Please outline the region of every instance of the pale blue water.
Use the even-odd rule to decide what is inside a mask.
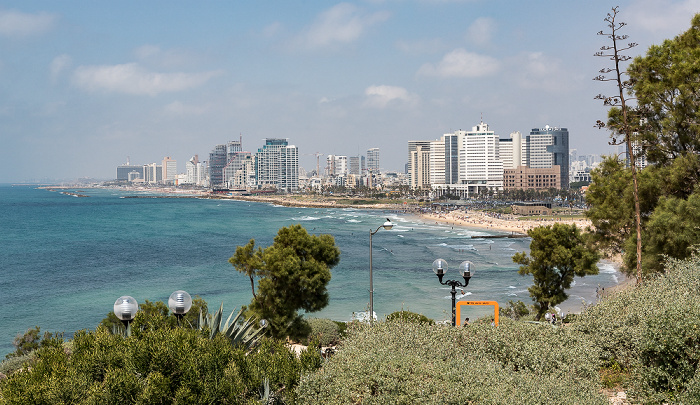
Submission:
[[[470,239],[474,235],[486,235],[494,232],[427,223],[413,216],[382,211],[280,207],[268,204],[204,199],[119,198],[136,194],[99,189],[80,190],[90,198],[79,198],[29,186],[0,185],[0,357],[13,350],[11,342],[15,335],[37,325],[44,331],[65,332],[67,336],[80,329],[94,329],[120,295],[131,295],[138,300],[165,301],[173,291],[181,289],[202,297],[214,308],[223,303],[227,312],[250,302],[251,296],[249,280],[237,272],[227,261],[237,247],[254,238],[259,246],[268,246],[280,227],[300,223],[312,234],[330,233],[342,251],[340,264],[333,269],[329,286],[330,304],[325,310],[309,315],[349,321],[353,312],[367,310],[369,281],[368,265],[369,229],[375,230],[388,217],[397,224],[392,230],[381,230],[373,236],[374,308],[380,318],[403,308],[440,320],[450,318],[450,288],[439,284],[430,266],[435,258],[443,258],[450,264],[447,279],[458,279],[457,267],[462,260],[474,261],[476,271],[464,298],[479,300],[495,300],[502,304],[512,299],[531,303],[527,290],[532,278],[519,276],[511,257],[517,251],[528,250],[529,239]],[[609,264],[603,264],[599,275],[578,279],[565,306],[569,311],[579,309],[582,298],[589,303],[595,299],[595,287],[616,285],[619,275]],[[489,311],[484,307],[472,313],[474,317]]]

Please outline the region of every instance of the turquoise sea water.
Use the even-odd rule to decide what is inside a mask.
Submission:
[[[236,248],[254,238],[263,247],[271,243],[280,227],[301,223],[311,234],[330,233],[341,250],[341,262],[333,270],[329,286],[330,304],[325,310],[309,315],[349,321],[353,312],[367,310],[369,298],[369,229],[375,230],[388,216],[397,225],[391,230],[381,230],[373,236],[374,308],[379,318],[403,308],[440,320],[450,318],[450,288],[440,285],[430,267],[434,259],[443,258],[450,264],[447,279],[460,279],[456,269],[462,260],[471,260],[475,265],[475,274],[461,299],[496,300],[503,305],[512,299],[531,303],[527,290],[532,278],[519,276],[511,257],[517,251],[527,251],[530,239],[484,239],[477,236],[496,233],[486,231],[425,222],[415,216],[389,212],[349,209],[294,208],[238,201],[174,198],[122,198],[137,194],[101,189],[80,190],[87,198],[79,198],[29,186],[0,185],[0,357],[13,350],[11,342],[14,336],[33,326],[40,326],[43,331],[60,331],[70,337],[75,330],[96,328],[120,295],[131,295],[138,300],[165,301],[173,291],[181,289],[202,297],[214,308],[223,302],[225,312],[246,304],[251,300],[250,282],[228,263]],[[580,309],[581,302],[594,302],[596,286],[608,287],[616,284],[620,274],[608,263],[601,263],[601,274],[576,280],[569,299],[562,307],[569,311]],[[486,306],[469,314],[475,316],[489,312]]]

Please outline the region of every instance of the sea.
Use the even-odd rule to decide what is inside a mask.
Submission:
[[[345,208],[310,208],[286,207],[267,203],[203,198],[165,198],[154,193],[96,188],[64,190],[5,184],[0,186],[0,357],[13,351],[12,339],[37,325],[42,331],[59,332],[69,339],[76,330],[94,329],[111,310],[118,296],[129,295],[139,301],[165,301],[175,290],[184,290],[207,301],[211,309],[223,304],[225,314],[249,303],[252,297],[250,282],[227,261],[237,248],[253,238],[260,247],[269,246],[280,228],[299,223],[311,234],[331,234],[341,251],[340,263],[331,270],[332,278],[328,286],[330,303],[324,310],[306,315],[347,321],[369,308],[369,234],[389,219],[396,225],[390,230],[381,229],[372,237],[373,256],[374,309],[379,319],[395,311],[410,310],[440,321],[451,318],[451,287],[441,285],[432,270],[432,262],[440,257],[450,265],[445,279],[461,280],[457,268],[463,260],[474,262],[474,274],[468,286],[457,291],[457,300],[493,300],[504,306],[510,300],[532,303],[527,290],[532,283],[532,276],[520,276],[512,257],[517,252],[528,251],[530,238],[483,238],[500,232],[432,222],[400,211]],[[624,277],[611,262],[601,261],[598,275],[577,278],[569,292],[570,298],[559,307],[568,312],[576,312],[596,302],[598,289],[616,285]],[[474,318],[492,313],[492,307],[467,307],[467,316]]]

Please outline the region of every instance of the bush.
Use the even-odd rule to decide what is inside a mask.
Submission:
[[[294,389],[302,373],[320,365],[320,361],[314,359],[310,352],[303,363],[281,342],[265,338],[258,349],[249,353],[233,346],[227,338],[218,333],[212,340],[198,331],[187,328],[166,328],[143,330],[129,338],[112,334],[102,327],[94,331],[80,331],[75,334],[71,352],[60,345],[51,343],[35,351],[36,359],[30,369],[10,375],[7,379],[0,381],[1,403],[251,403],[259,399],[265,379],[278,399],[294,403]]]
[[[303,344],[308,345],[310,341],[316,341],[322,346],[328,346],[333,344],[337,344],[340,339],[340,335],[338,325],[337,323],[329,319],[321,318],[312,318],[307,321],[312,331],[309,333],[307,338],[302,341]]]
[[[386,319],[388,322],[395,321],[401,321],[417,323],[422,323],[432,325],[436,324],[434,320],[425,316],[424,315],[408,311],[401,310],[393,313],[389,314]]]
[[[469,328],[454,328],[449,326],[410,322],[399,319],[394,321],[354,327],[336,355],[326,362],[320,371],[303,377],[297,390],[298,401],[305,404],[384,403],[421,403],[434,404],[457,403],[495,404],[508,403],[531,404],[606,404],[607,400],[601,395],[598,380],[598,350],[587,341],[571,333],[570,329],[519,323],[504,319],[499,327],[477,324]]]
[[[668,262],[666,274],[653,279],[647,279],[643,285],[608,297],[582,314],[571,326],[578,332],[587,335],[601,350],[601,360],[606,369],[618,367],[622,373],[629,374],[629,393],[641,402],[658,403],[667,402],[682,403],[681,398],[696,398],[692,402],[698,402],[698,365],[700,361],[700,308],[697,303],[700,299],[700,258],[696,255],[687,260]]]
[[[516,302],[509,300],[506,306],[499,308],[499,317],[507,317],[514,320],[519,320],[524,317],[530,314],[530,310],[525,303],[519,300]]]

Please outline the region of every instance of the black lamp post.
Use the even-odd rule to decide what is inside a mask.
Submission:
[[[131,332],[129,326],[130,322],[134,319],[138,310],[138,303],[133,297],[129,296],[120,296],[116,301],[113,307],[113,310],[116,316],[121,320],[125,327],[125,335],[130,336]]]
[[[372,243],[372,236],[378,232],[381,228],[388,230],[392,229],[394,225],[387,217],[387,221],[382,225],[378,227],[375,231],[369,230],[369,274],[370,278],[369,293],[369,311],[368,318],[370,323],[372,323],[374,319],[373,302],[373,282]]]
[[[182,290],[178,290],[171,294],[168,300],[168,305],[171,311],[176,317],[179,325],[182,318],[191,308],[192,304],[192,300],[191,296],[187,292]]]
[[[436,259],[432,265],[433,270],[437,276],[441,284],[451,286],[452,308],[452,326],[456,326],[456,287],[466,287],[474,273],[474,266],[472,262],[468,261],[462,262],[459,267],[459,271],[464,280],[464,284],[456,280],[448,280],[443,283],[443,276],[446,274],[448,266],[446,261],[442,259]]]

